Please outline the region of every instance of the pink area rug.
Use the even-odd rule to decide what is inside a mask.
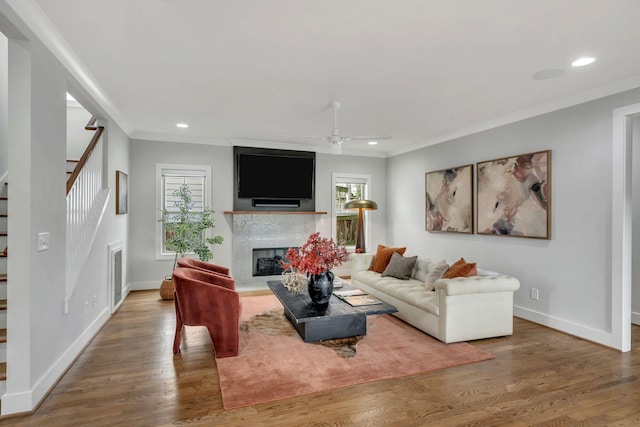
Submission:
[[[357,384],[412,375],[445,368],[492,359],[492,355],[466,343],[445,344],[416,329],[391,315],[368,317],[367,334],[357,345],[356,356],[349,358],[340,358],[333,349],[320,345],[305,342],[295,333],[284,335],[271,335],[255,332],[240,332],[239,356],[216,359],[219,376],[224,408],[228,410]],[[242,297],[242,322],[270,310],[282,307],[274,295]]]

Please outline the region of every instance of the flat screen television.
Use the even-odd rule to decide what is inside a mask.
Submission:
[[[309,201],[314,201],[315,173],[315,153],[302,151],[265,149],[242,147],[235,147],[235,161],[236,193],[237,199],[243,206],[242,211],[249,206],[241,200],[250,201],[252,207],[276,207],[303,208],[308,207]]]

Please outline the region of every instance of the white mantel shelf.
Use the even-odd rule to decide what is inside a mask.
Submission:
[[[224,211],[223,213],[226,215],[249,215],[272,214],[293,215],[318,215],[327,214],[327,212],[310,212],[276,211]]]

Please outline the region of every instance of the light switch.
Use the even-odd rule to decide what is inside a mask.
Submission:
[[[50,236],[50,232],[41,232],[43,233],[38,233],[37,240],[37,251],[44,251],[49,249]]]

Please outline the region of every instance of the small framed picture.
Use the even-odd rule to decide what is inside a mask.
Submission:
[[[128,211],[128,178],[126,173],[120,171],[116,171],[116,214],[126,214]]]

